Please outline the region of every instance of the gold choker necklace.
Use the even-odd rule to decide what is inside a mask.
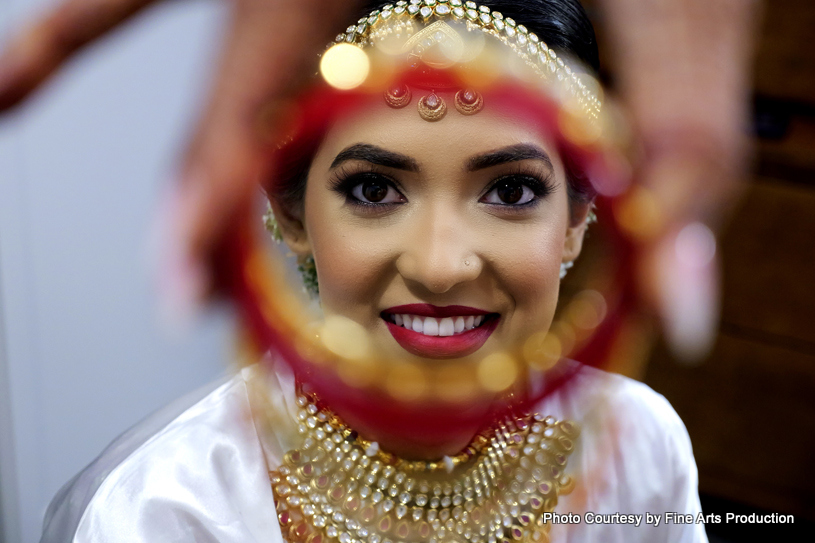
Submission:
[[[299,395],[299,431],[303,438],[302,446],[285,454],[282,465],[270,474],[280,527],[290,543],[421,543],[506,543],[520,540],[533,542],[548,541],[549,524],[542,521],[543,514],[554,510],[559,494],[569,493],[575,484],[564,473],[565,464],[579,430],[575,424],[535,414],[507,418],[495,426],[489,434],[483,434],[460,455],[437,462],[404,461],[378,450],[374,443],[363,441],[334,414],[318,408],[312,399]]]

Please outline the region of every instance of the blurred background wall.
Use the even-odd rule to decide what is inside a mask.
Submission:
[[[149,223],[200,100],[223,14],[219,2],[200,0],[159,6],[77,59],[25,108],[0,122],[0,543],[37,542],[45,506],[58,488],[99,453],[112,438],[156,408],[220,375],[229,346],[227,317],[210,313],[187,337],[170,338],[156,326],[155,303],[144,248]],[[755,83],[758,156],[748,190],[721,242],[725,266],[722,328],[714,352],[698,367],[681,366],[658,344],[641,378],[671,401],[688,427],[699,467],[703,506],[707,512],[775,511],[795,514],[798,526],[815,521],[815,291],[815,23],[815,4],[809,0],[775,0],[765,3],[765,19],[758,47]],[[0,5],[0,41],[10,28],[48,0],[4,0]],[[603,19],[586,0],[599,32],[607,79],[613,85],[614,68],[603,40]],[[753,540],[751,533],[732,534],[707,526],[712,541]]]
[[[117,435],[155,409],[221,375],[230,345],[226,315],[210,314],[185,337],[171,337],[156,324],[156,299],[145,254],[148,228],[197,108],[219,34],[223,6],[214,0],[166,4],[151,10],[116,34],[89,49],[21,110],[0,120],[0,540],[5,543],[38,542],[45,507],[58,489],[99,453]],[[47,0],[1,0],[0,5],[0,39],[21,22]]]

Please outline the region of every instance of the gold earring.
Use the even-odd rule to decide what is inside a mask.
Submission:
[[[384,98],[387,104],[391,107],[397,109],[404,107],[410,103],[412,96],[409,88],[405,85],[399,85],[401,86],[396,86],[389,89],[384,93]]]
[[[444,100],[433,92],[431,94],[420,99],[418,103],[418,110],[421,117],[426,121],[433,122],[440,120],[445,116],[447,108]]]
[[[479,112],[483,107],[483,96],[479,93],[471,89],[464,89],[457,92],[455,96],[455,107],[462,115],[473,115]]]

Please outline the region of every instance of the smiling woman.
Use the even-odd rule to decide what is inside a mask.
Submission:
[[[702,525],[642,526],[584,523],[552,526],[550,513],[629,515],[666,511],[699,512],[695,466],[685,428],[665,400],[641,384],[593,369],[581,370],[567,388],[545,397],[529,413],[527,399],[558,371],[574,369],[578,363],[562,359],[551,372],[528,372],[511,361],[529,359],[527,339],[552,327],[563,270],[580,255],[594,193],[588,168],[575,167],[572,147],[593,148],[600,107],[596,91],[581,80],[579,63],[596,66],[593,31],[578,3],[572,0],[537,2],[496,1],[491,8],[457,1],[416,0],[371,6],[369,14],[337,37],[337,48],[371,49],[373,72],[389,75],[384,92],[323,90],[303,100],[293,134],[275,151],[279,168],[266,187],[281,238],[302,263],[313,260],[324,322],[345,322],[348,335],[361,339],[376,358],[403,364],[388,376],[392,400],[388,406],[357,390],[353,402],[319,383],[323,370],[291,373],[282,363],[253,366],[178,415],[127,434],[59,496],[49,511],[48,534],[81,542],[127,539],[135,541],[265,541],[365,543],[490,543],[514,541],[704,541]],[[415,380],[410,372],[433,376],[425,389],[444,392],[436,396],[413,394],[414,405],[399,401]],[[548,82],[541,94],[550,110],[526,98],[531,78]],[[470,402],[469,377],[477,371],[487,393]],[[408,58],[404,73],[379,61],[394,51]],[[331,112],[316,122],[309,107]],[[290,340],[301,353],[311,347]],[[431,424],[429,417],[458,424]]]
[[[335,125],[325,138],[310,167],[301,210],[290,212],[275,204],[285,242],[298,256],[314,256],[319,280],[321,306],[326,313],[345,315],[369,330],[378,351],[399,355],[403,349],[420,358],[459,358],[479,351],[479,356],[517,348],[534,331],[549,328],[557,302],[560,264],[574,260],[580,251],[588,203],[570,217],[566,177],[559,156],[534,127],[489,106],[475,116],[450,116],[442,122],[428,123],[407,108],[395,110],[380,101]],[[455,333],[455,319],[484,315],[477,330]],[[467,306],[466,312],[456,314],[440,309],[452,305]],[[388,317],[401,312],[410,321],[407,327]],[[428,306],[413,313],[399,306],[421,303]]]

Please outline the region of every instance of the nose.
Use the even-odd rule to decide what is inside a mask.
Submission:
[[[474,232],[465,227],[466,222],[460,215],[447,209],[440,207],[429,212],[417,214],[410,226],[410,234],[404,237],[402,250],[396,262],[398,272],[408,282],[418,283],[433,294],[443,294],[459,284],[474,280],[483,272],[483,261],[476,247],[477,239]]]

